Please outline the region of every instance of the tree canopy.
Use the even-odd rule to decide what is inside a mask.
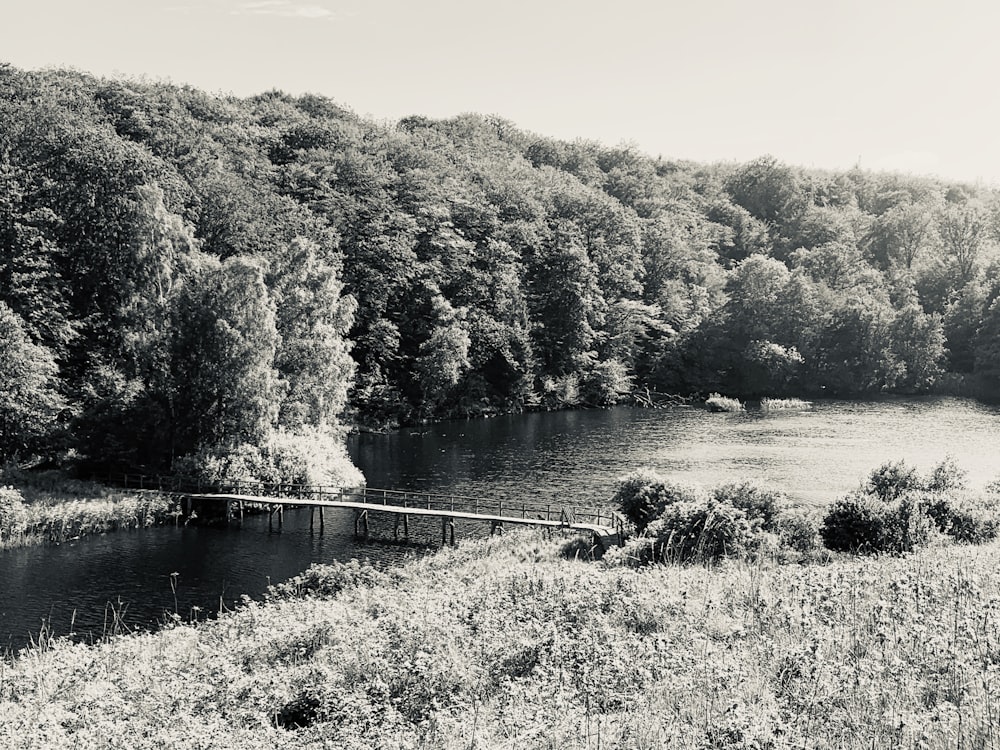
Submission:
[[[806,170],[766,156],[746,164],[698,164],[648,157],[632,147],[560,141],[529,133],[498,117],[467,114],[440,121],[414,115],[394,124],[367,120],[325,97],[273,91],[247,98],[213,95],[174,84],[100,79],[72,71],[26,72],[0,66],[0,299],[9,392],[25,395],[4,405],[0,452],[7,457],[58,443],[97,466],[139,466],[162,470],[253,454],[257,474],[297,464],[286,452],[320,433],[336,443],[346,423],[378,428],[420,420],[569,405],[616,403],[635,385],[684,394],[724,389],[736,395],[857,395],[950,388],[996,397],[996,313],[1000,196],[991,188],[900,175]]]

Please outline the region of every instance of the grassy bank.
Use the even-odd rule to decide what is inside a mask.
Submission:
[[[826,565],[798,566],[727,562],[716,568],[664,566],[635,570],[559,558],[557,543],[530,536],[471,543],[384,573],[348,565],[311,571],[265,604],[251,603],[217,621],[115,639],[93,646],[52,641],[0,667],[0,747],[241,748],[751,748],[992,747],[1000,740],[1000,613],[999,546],[941,546],[906,557],[843,558]]]
[[[123,529],[134,529],[175,522],[180,507],[175,499],[157,493],[115,490],[95,483],[69,479],[57,472],[30,473],[8,469],[0,478],[0,549],[19,547],[43,543],[58,543],[80,537]]]

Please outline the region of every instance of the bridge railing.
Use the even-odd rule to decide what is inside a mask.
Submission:
[[[617,512],[607,508],[584,506],[571,506],[558,503],[523,502],[412,490],[398,490],[364,487],[350,488],[292,483],[274,483],[246,480],[230,480],[206,481],[190,477],[171,475],[150,475],[131,473],[111,476],[106,483],[130,489],[151,490],[180,494],[229,494],[263,498],[273,497],[309,500],[339,500],[374,505],[388,505],[431,510],[471,513],[529,520],[559,521],[567,524],[584,523],[615,529],[621,533],[625,527],[625,519]]]

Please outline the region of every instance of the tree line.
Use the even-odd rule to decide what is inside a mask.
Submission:
[[[97,470],[115,467],[316,479],[343,460],[345,426],[382,427],[455,416],[617,403],[639,386],[666,393],[724,392],[736,395],[858,395],[943,390],[991,397],[1000,385],[1000,195],[992,188],[903,175],[805,170],[764,157],[748,163],[702,164],[653,158],[630,146],[561,141],[531,134],[496,116],[464,115],[442,121],[413,116],[392,124],[367,120],[325,97],[271,92],[242,99],[161,82],[108,80],[73,71],[28,72],[0,65],[0,458],[72,456]]]

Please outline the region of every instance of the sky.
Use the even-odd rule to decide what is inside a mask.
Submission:
[[[0,15],[0,60],[24,69],[70,67],[102,76],[166,80],[219,93],[244,96],[271,90],[326,95],[363,116],[390,122],[415,113],[441,119],[466,112],[500,115],[529,131],[556,138],[597,140],[609,145],[628,143],[653,156],[704,161],[744,161],[768,154],[788,163],[810,167],[899,171],[1000,184],[999,4],[991,0],[622,0],[268,0],[4,0]]]

